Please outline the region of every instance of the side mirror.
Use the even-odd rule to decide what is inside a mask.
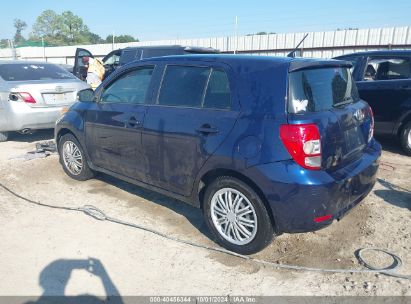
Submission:
[[[81,102],[94,102],[95,100],[94,95],[94,91],[91,89],[86,89],[79,91],[77,94],[77,100]]]

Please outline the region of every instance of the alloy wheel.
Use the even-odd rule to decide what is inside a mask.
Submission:
[[[213,196],[211,200],[211,216],[213,224],[221,236],[232,244],[239,245],[244,245],[250,243],[255,238],[257,231],[257,216],[254,207],[244,194],[235,189],[229,188],[224,188],[217,191]]]

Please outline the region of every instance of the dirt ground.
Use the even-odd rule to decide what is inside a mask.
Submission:
[[[411,295],[411,281],[374,274],[336,274],[281,270],[226,255],[174,242],[141,230],[96,220],[79,213],[36,206],[23,201],[0,189],[0,295],[71,295],[88,294],[95,295],[118,294],[122,296],[133,295]],[[361,268],[353,252],[362,247],[379,247],[395,252],[403,259],[402,273],[411,275],[411,157],[404,156],[394,142],[382,141],[384,150],[377,183],[371,194],[356,208],[340,221],[320,231],[302,234],[285,234],[280,236],[266,249],[253,257],[274,262],[305,266],[335,268]],[[52,138],[52,131],[43,131],[32,135],[14,135],[8,142],[0,143],[0,182],[20,194],[34,200],[56,205],[75,207],[91,204],[103,210],[110,216],[152,228],[172,236],[213,246],[199,210],[174,200],[103,175],[86,182],[76,182],[65,175],[55,155],[42,159],[27,161],[12,158],[33,150],[35,142]],[[375,262],[391,264],[385,257],[373,256]]]

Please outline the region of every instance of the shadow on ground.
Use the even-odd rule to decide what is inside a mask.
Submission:
[[[56,303],[107,303],[122,304],[123,301],[117,288],[112,281],[108,273],[100,260],[92,258],[87,259],[69,260],[63,259],[55,260],[44,268],[40,274],[39,279],[39,284],[43,290],[43,294],[35,301],[28,302],[25,304]],[[99,278],[100,279],[107,297],[103,298],[88,294],[66,297],[65,292],[66,287],[70,279],[73,270],[80,270],[85,271]]]
[[[393,153],[395,153],[401,155],[406,156],[406,155],[402,149],[399,141],[393,138],[385,137],[376,137],[377,141],[381,144],[383,150],[386,151]]]
[[[374,190],[374,194],[381,198],[385,201],[393,205],[403,208],[405,208],[411,211],[411,191],[391,183],[385,180],[378,178],[378,182],[387,189]]]
[[[32,134],[22,134],[15,132],[10,133],[8,141],[19,142],[25,142],[30,143],[38,141],[43,141],[50,140],[54,139],[54,129],[48,129],[46,130],[39,130],[35,131],[34,130]]]
[[[185,217],[191,224],[194,227],[201,233],[210,239],[213,239],[212,235],[209,232],[203,220],[203,216],[201,210],[185,203],[150,190],[146,190],[140,187],[120,180],[105,174],[100,173],[96,178],[117,188],[135,196],[137,196],[161,206],[169,209]],[[118,196],[118,193],[114,194]]]

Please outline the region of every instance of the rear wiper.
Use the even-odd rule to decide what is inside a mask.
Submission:
[[[351,97],[344,97],[342,101],[332,105],[334,106],[332,107],[337,107],[348,104],[354,102],[354,99]]]

